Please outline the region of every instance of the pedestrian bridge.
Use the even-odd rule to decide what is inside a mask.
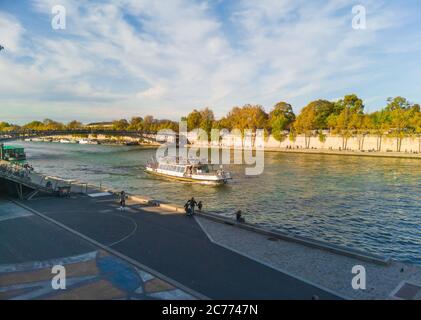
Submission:
[[[88,135],[93,134],[98,135],[119,136],[123,136],[141,138],[156,140],[156,134],[154,133],[144,131],[124,130],[95,129],[81,129],[79,130],[22,130],[6,132],[0,134],[0,141],[9,141],[13,140],[34,138],[41,137],[53,136],[70,135]]]

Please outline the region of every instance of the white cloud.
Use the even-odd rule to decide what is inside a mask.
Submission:
[[[115,115],[115,106],[125,116],[150,113],[152,107],[156,116],[180,116],[195,107],[212,106],[220,117],[232,106],[245,103],[261,103],[268,107],[281,99],[291,99],[299,103],[315,97],[321,98],[354,88],[357,75],[375,64],[369,52],[386,47],[379,41],[380,36],[400,20],[391,20],[391,11],[379,1],[364,1],[372,14],[368,19],[368,30],[358,32],[351,28],[353,0],[322,1],[286,0],[239,1],[231,6],[228,20],[219,18],[212,7],[213,3],[182,0],[165,1],[127,0],[103,1],[36,0],[33,5],[37,13],[47,17],[51,15],[51,6],[58,4],[65,6],[67,13],[67,29],[61,33],[33,33],[23,27],[16,16],[0,14],[0,34],[6,24],[8,37],[3,37],[10,47],[11,55],[0,61],[0,72],[10,75],[8,81],[0,83],[0,98],[22,106],[24,102],[50,107],[49,113],[59,112],[79,103],[86,116],[94,120],[100,110],[103,117]],[[31,58],[29,63],[20,61],[23,56]],[[136,21],[135,26],[127,22],[128,17]],[[369,81],[371,74],[365,74],[365,81]],[[31,38],[31,42],[23,41],[24,37]],[[401,12],[392,12],[398,17]]]
[[[21,37],[24,31],[23,27],[20,24],[14,17],[4,13],[0,12],[0,44],[8,50],[14,53],[20,48]]]
[[[137,97],[142,98],[149,98],[153,99],[160,98],[164,96],[167,90],[165,88],[158,86],[156,86],[140,92],[137,95]]]

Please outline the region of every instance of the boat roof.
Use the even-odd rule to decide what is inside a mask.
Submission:
[[[160,157],[158,160],[159,163],[162,164],[176,165],[183,166],[194,166],[205,165],[208,164],[203,161],[203,162],[198,159],[194,158],[188,158],[188,159],[180,157],[171,157],[165,156],[167,157]]]
[[[25,148],[18,146],[3,146],[3,150],[22,150]]]

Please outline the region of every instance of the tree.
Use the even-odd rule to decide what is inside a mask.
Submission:
[[[132,117],[132,118],[129,125],[128,129],[130,130],[139,131],[143,130],[143,118],[141,117]]]
[[[412,118],[411,126],[412,125],[414,129],[414,133],[418,136],[419,144],[419,148],[418,152],[420,152],[421,154],[421,113],[419,110],[415,113],[417,114]],[[417,110],[416,108],[415,110]]]
[[[359,150],[364,150],[364,144],[366,135],[369,134],[371,126],[372,126],[371,119],[368,115],[364,114],[354,113],[351,117],[349,126],[351,130],[351,132],[355,133],[359,138]]]
[[[74,120],[70,122],[66,125],[67,129],[72,130],[78,130],[83,128],[83,124],[81,122]]]
[[[231,122],[229,118],[225,117],[224,117],[219,120],[220,121],[215,121],[215,122],[214,126],[218,129],[220,130],[223,129],[229,130],[229,131],[233,129],[232,123]]]
[[[187,127],[189,131],[194,130],[199,128],[202,120],[202,116],[200,112],[198,110],[194,109],[187,117]]]
[[[314,130],[316,129],[316,111],[315,104],[316,103],[312,102],[302,109],[294,124],[294,127],[298,134],[304,134],[305,138],[305,147],[308,149],[310,146],[310,140]]]
[[[305,142],[306,148],[310,148],[310,141],[316,130],[321,130],[329,128],[328,122],[329,116],[334,113],[334,104],[328,101],[324,100],[317,100],[311,102],[305,107],[301,111],[294,124],[294,128],[295,128],[298,134],[305,134]]]
[[[23,128],[29,130],[36,130],[34,131],[43,130],[44,128],[44,124],[42,122],[38,121],[33,121],[24,125]]]
[[[143,127],[144,131],[149,132],[151,132],[153,128],[152,128],[154,121],[154,120],[153,116],[149,115],[148,115],[144,117],[143,123]]]
[[[291,105],[285,102],[280,102],[275,105],[273,109],[269,115],[269,128],[273,136],[276,140],[281,141],[286,137],[283,132],[290,129],[296,118]]]
[[[258,129],[267,129],[268,115],[264,110],[263,107],[259,105],[254,105],[248,104],[241,107],[234,107],[228,114],[224,121],[233,129],[239,129],[243,134],[245,129],[251,129],[254,133]]]
[[[117,120],[113,121],[113,130],[119,131],[123,131],[127,130],[129,126],[129,122],[125,119],[119,119],[121,120]]]
[[[17,131],[21,129],[18,125],[5,122],[0,122],[0,132],[3,131],[9,132],[10,131]]]
[[[372,113],[368,116],[371,118],[371,124],[370,128],[372,133],[374,133],[377,137],[377,151],[380,151],[382,146],[382,139],[384,135],[389,129],[388,113],[384,110],[383,110]]]
[[[61,130],[65,129],[65,127],[62,123],[54,121],[54,120],[49,119],[45,119],[43,122],[42,130],[50,131],[54,131]]]
[[[9,123],[5,122],[0,122],[0,131],[7,131],[7,127],[8,129],[11,125]]]
[[[405,98],[400,96],[394,98],[390,97],[387,99],[388,103],[386,107],[386,111],[403,110],[407,110],[411,108],[412,106],[410,102]]]
[[[396,151],[399,152],[401,151],[401,147],[402,141],[408,131],[410,125],[411,119],[416,111],[416,106],[413,110],[413,105],[405,98],[399,96],[394,98],[387,98],[388,103],[385,109],[389,114],[389,120],[391,132],[390,131],[390,136],[396,138]]]
[[[317,130],[324,130],[329,128],[328,122],[328,118],[333,114],[335,113],[335,107],[334,103],[331,102],[326,100],[317,100],[312,102],[313,105],[315,109],[315,126]]]
[[[208,108],[206,108],[200,111],[200,116],[201,118],[199,127],[206,132],[209,140],[210,141],[211,136],[210,136],[214,123],[215,119],[214,114],[212,110]]]
[[[364,107],[363,101],[358,96],[354,94],[350,94],[345,96],[344,98],[336,102],[334,108],[334,113],[335,115],[329,118],[329,124],[333,127],[333,131],[340,134],[343,140],[342,143],[342,148],[346,150],[347,148],[348,139],[352,136],[352,134],[359,130],[359,126],[361,123],[360,116],[363,115]]]

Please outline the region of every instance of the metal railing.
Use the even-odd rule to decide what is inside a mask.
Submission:
[[[82,183],[77,181],[61,179],[62,178],[54,177],[35,172],[31,167],[26,167],[22,165],[3,162],[0,165],[0,178],[2,178],[17,183],[21,184],[32,189],[50,193],[60,192],[60,189],[67,188],[72,192],[77,193],[88,193],[89,187],[88,183]]]

